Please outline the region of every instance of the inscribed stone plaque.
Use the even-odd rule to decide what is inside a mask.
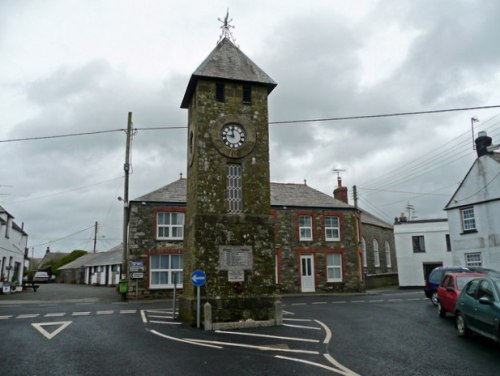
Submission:
[[[219,246],[219,270],[251,270],[253,266],[253,258],[252,251],[251,247],[247,246]]]
[[[228,273],[228,281],[231,282],[244,282],[244,270],[229,270]]]

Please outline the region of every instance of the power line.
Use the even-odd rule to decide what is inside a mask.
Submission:
[[[269,122],[268,124],[292,124],[310,122],[324,122],[331,121],[354,120],[379,118],[388,117],[408,116],[417,115],[464,111],[475,110],[480,110],[496,108],[500,108],[500,105],[485,105],[487,106],[468,107],[462,108],[442,109],[423,111],[392,113],[369,115],[363,115],[325,118],[296,120],[274,121]],[[22,138],[14,139],[0,140],[1,143],[38,140],[91,135],[116,132],[126,132],[126,129],[115,129],[109,130],[77,133],[58,135]],[[187,126],[166,126],[164,127],[154,127],[134,128],[133,133],[141,130],[145,131],[162,130],[187,129]]]

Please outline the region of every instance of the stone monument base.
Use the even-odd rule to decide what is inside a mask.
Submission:
[[[282,325],[282,313],[280,297],[276,295],[268,295],[266,296],[250,296],[219,298],[211,298],[201,297],[200,308],[200,321],[207,330],[245,328],[254,327]],[[179,317],[187,324],[193,326],[197,325],[196,298],[188,297],[190,298],[180,297],[179,302]]]

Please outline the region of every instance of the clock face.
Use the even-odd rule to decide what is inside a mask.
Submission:
[[[230,148],[235,149],[241,148],[244,144],[246,140],[246,134],[244,128],[240,124],[234,123],[231,123],[224,125],[221,131],[221,137],[224,144]]]

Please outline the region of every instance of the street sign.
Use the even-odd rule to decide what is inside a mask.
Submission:
[[[200,270],[195,270],[191,275],[191,281],[193,285],[198,287],[204,285],[206,281],[206,276],[204,272]]]
[[[134,273],[131,273],[131,278],[134,279],[143,279],[144,277],[144,273],[142,272],[138,272]]]
[[[142,261],[131,261],[130,264],[130,266],[135,266],[139,267],[144,266],[144,262]]]
[[[145,270],[144,266],[130,266],[129,269],[130,272],[144,272]]]

